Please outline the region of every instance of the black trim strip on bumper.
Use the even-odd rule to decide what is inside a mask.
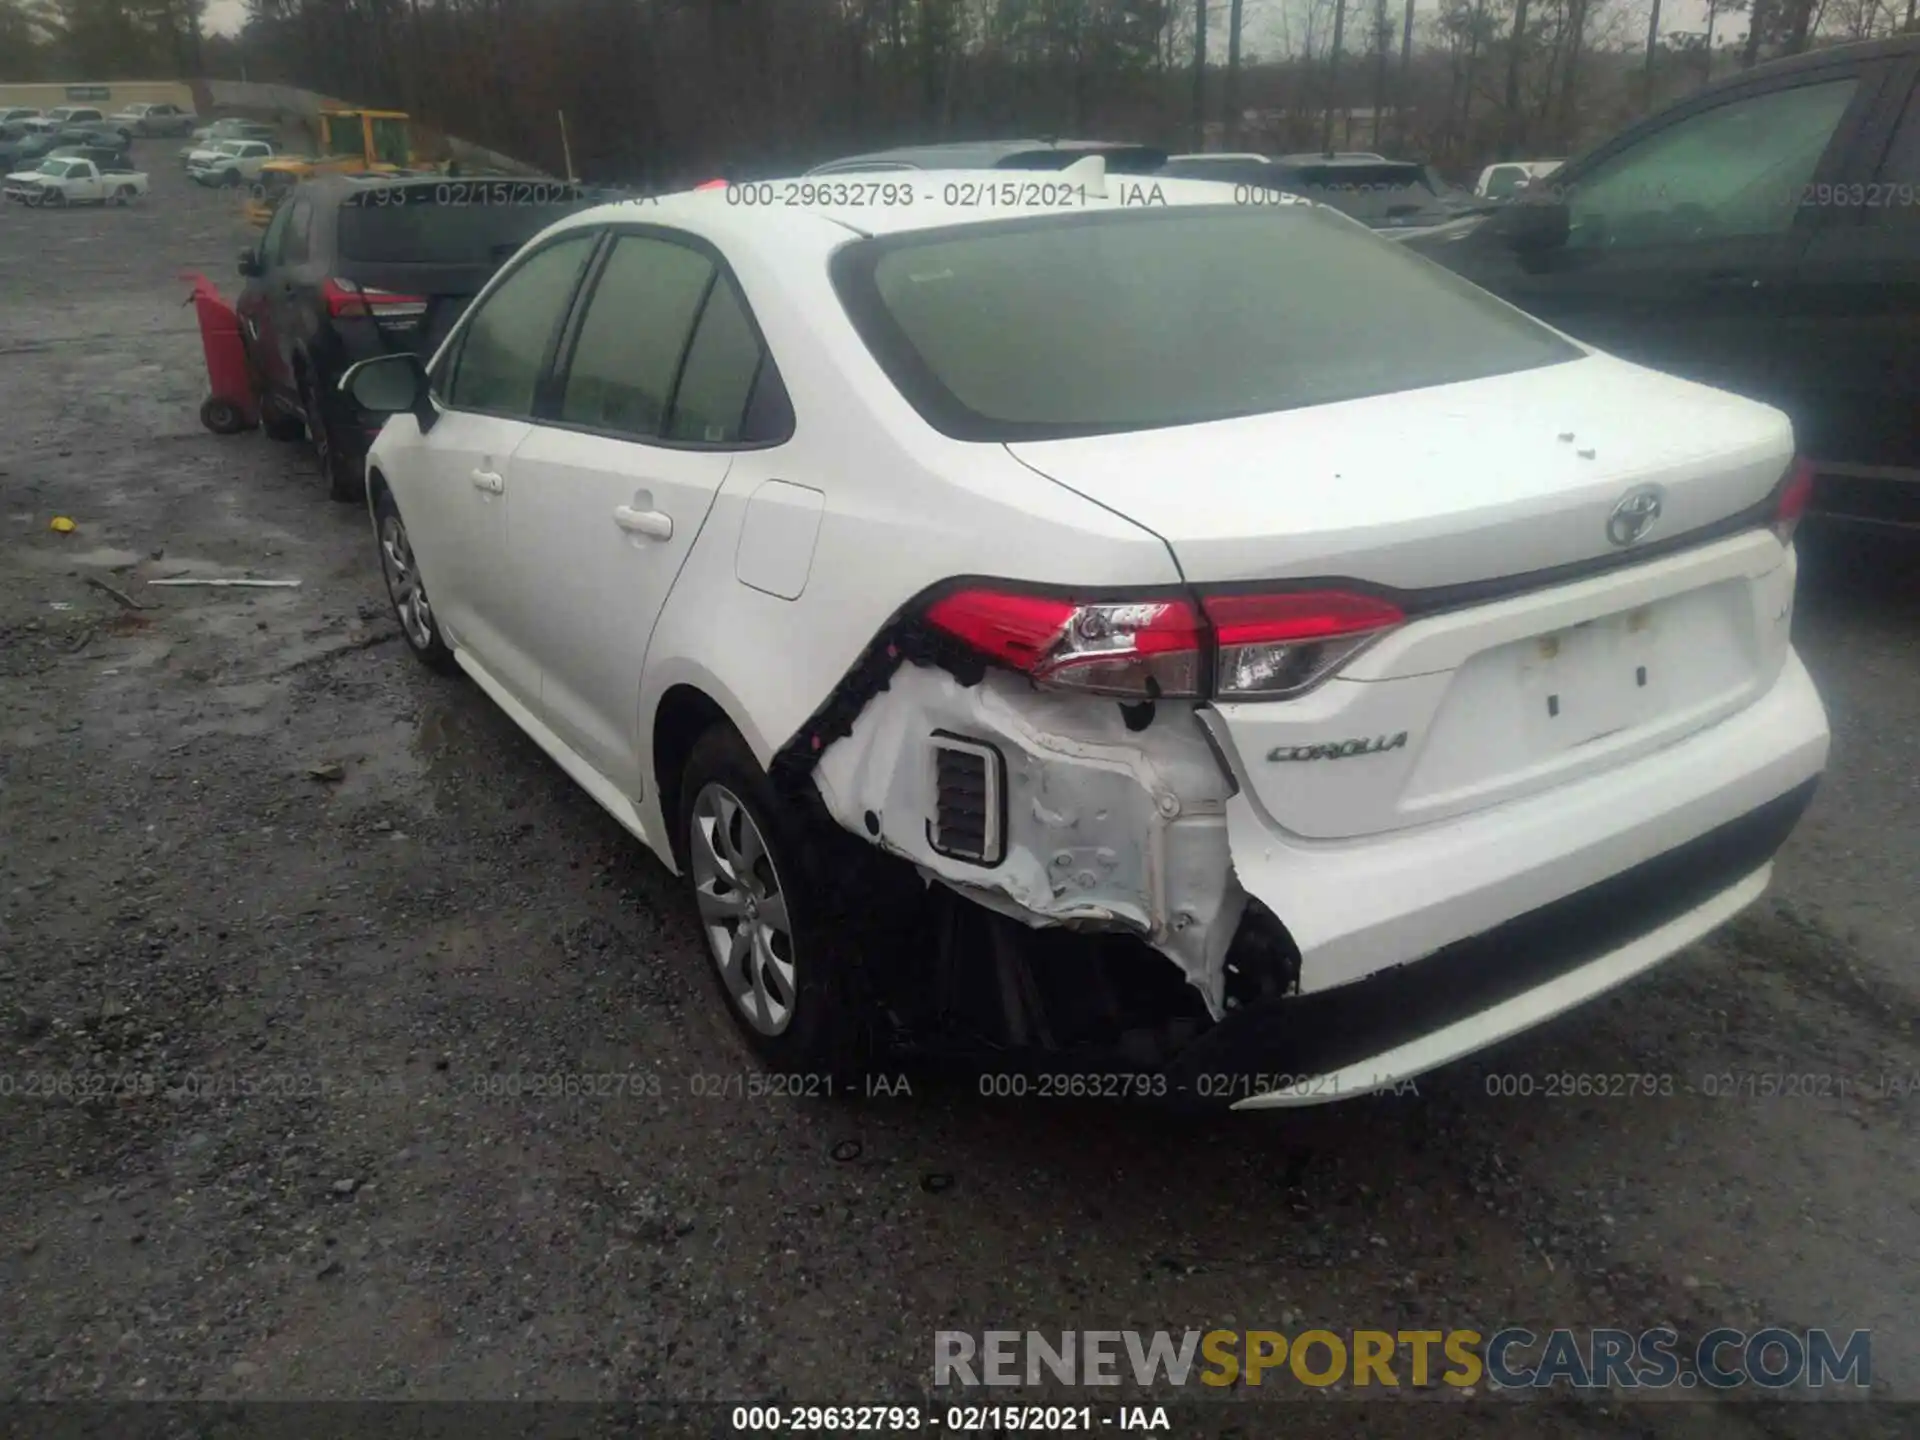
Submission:
[[[1283,1073],[1304,1077],[1338,1070],[1491,1008],[1610,953],[1690,911],[1750,875],[1772,858],[1802,816],[1818,784],[1817,777],[1713,831],[1587,888],[1415,961],[1330,990],[1266,1000],[1240,1010],[1200,1036],[1168,1068],[1175,1087],[1200,1075]]]

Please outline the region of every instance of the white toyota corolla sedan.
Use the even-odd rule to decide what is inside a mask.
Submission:
[[[1827,721],[1789,638],[1796,565],[1791,536],[1809,491],[1779,411],[1594,352],[1320,205],[1236,202],[1232,186],[1108,177],[1096,157],[1057,174],[914,173],[718,188],[578,213],[529,242],[478,298],[427,367],[403,355],[363,364],[343,383],[387,424],[369,456],[369,500],[386,578],[408,645],[428,664],[459,667],[691,889],[722,992],[750,1043],[775,1068],[845,1075],[884,1042],[955,1033],[1077,1076],[1072,1093],[1180,1093],[1261,1108],[1383,1089],[1563,1012],[1654,966],[1754,901],[1826,762]]]

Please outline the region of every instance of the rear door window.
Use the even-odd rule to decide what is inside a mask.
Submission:
[[[1571,226],[1566,246],[1571,249],[1677,244],[1781,234],[1789,230],[1820,162],[1856,93],[1856,76],[1752,94],[1679,119],[1596,166],[1566,188]]]
[[[557,417],[563,422],[638,438],[660,437],[695,320],[716,273],[711,259],[691,248],[652,236],[619,235],[594,286],[564,380]]]

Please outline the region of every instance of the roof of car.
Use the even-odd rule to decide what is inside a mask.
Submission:
[[[1084,177],[1065,171],[1012,175],[1006,170],[970,169],[924,172],[907,182],[916,191],[911,203],[862,205],[856,196],[835,205],[826,200],[765,208],[740,202],[726,190],[715,188],[613,202],[584,210],[557,223],[555,229],[603,224],[619,220],[676,225],[713,237],[728,236],[749,244],[756,235],[795,237],[810,229],[828,246],[850,239],[1016,219],[1128,209],[1233,205],[1237,187],[1221,181],[1159,176],[1107,175],[1103,187],[1089,182],[1083,200],[1079,192]],[[1280,203],[1313,204],[1303,197],[1280,196]],[[787,179],[769,181],[777,190]],[[952,186],[960,186],[965,193],[954,196]],[[1011,203],[993,203],[996,194]]]
[[[1152,149],[1132,142],[1074,139],[1047,139],[1031,138],[953,142],[901,147],[838,157],[814,167],[809,173],[847,168],[859,165],[891,166],[927,170],[963,170],[992,169],[1011,156],[1040,151],[1117,150]]]

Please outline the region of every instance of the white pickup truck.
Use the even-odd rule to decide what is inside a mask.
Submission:
[[[90,160],[73,158],[47,158],[34,169],[5,175],[3,197],[31,206],[106,203],[125,205],[148,192],[148,176],[143,172],[102,168]]]
[[[187,170],[189,177],[204,185],[217,186],[235,186],[257,179],[265,162],[275,157],[275,149],[270,143],[256,140],[230,140],[216,142],[206,148],[193,150],[188,159]]]

